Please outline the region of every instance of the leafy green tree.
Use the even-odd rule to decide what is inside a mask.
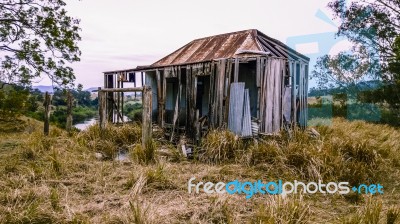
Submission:
[[[22,87],[15,87],[9,86],[6,88],[4,88],[0,90],[0,119],[5,120],[11,120],[15,119],[26,111],[28,107],[28,103],[29,91],[26,89]]]
[[[22,85],[30,85],[32,80],[45,74],[55,83],[59,85],[67,85],[72,83],[75,78],[73,69],[67,64],[79,61],[81,53],[76,43],[81,39],[79,32],[79,20],[68,16],[65,8],[66,2],[62,0],[1,0],[0,5],[0,79],[0,88],[6,83]]]
[[[316,78],[319,88],[346,87],[349,92],[349,86],[357,86],[358,83],[373,79],[382,81],[383,85],[377,89],[374,85],[370,93],[379,93],[379,100],[390,104],[394,106],[400,103],[400,95],[394,90],[399,89],[400,85],[400,1],[396,0],[362,0],[356,1],[338,0],[334,0],[327,5],[333,11],[335,19],[340,19],[340,25],[338,29],[337,35],[346,37],[354,46],[350,51],[342,52],[337,55],[327,55],[318,59],[315,69],[312,74],[312,78]],[[356,87],[355,91],[360,91]],[[375,97],[375,103],[378,99]]]

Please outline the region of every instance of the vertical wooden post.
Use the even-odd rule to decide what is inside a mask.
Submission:
[[[239,74],[239,60],[236,56],[235,60],[234,75],[234,81],[235,83],[238,82]]]
[[[107,102],[106,95],[108,93],[101,91],[101,89],[100,87],[98,91],[99,109],[99,120],[100,130],[104,130],[106,128],[106,124],[108,119],[107,120],[107,115],[106,100]]]
[[[70,133],[72,130],[72,122],[73,124],[72,111],[73,99],[71,91],[69,90],[67,94],[67,115],[66,126],[66,130]]]
[[[49,124],[50,112],[51,100],[51,96],[47,91],[45,94],[44,107],[45,111],[44,116],[44,134],[47,135],[49,134]]]
[[[157,68],[156,72],[157,88],[157,92],[158,110],[158,123],[162,128],[162,110],[163,112],[162,105],[162,93],[161,76],[160,72]]]
[[[142,129],[142,145],[145,150],[148,146],[151,142],[152,136],[152,115],[151,117],[152,111],[152,94],[151,87],[147,86],[143,86],[142,100],[143,104]]]

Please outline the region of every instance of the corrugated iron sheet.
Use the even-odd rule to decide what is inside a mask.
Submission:
[[[245,57],[251,57],[263,55],[268,55],[283,58],[290,58],[296,60],[300,58],[309,62],[309,58],[299,53],[277,40],[270,37],[255,29],[240,31],[197,39],[191,42],[151,65],[147,66],[139,66],[133,69],[120,70],[104,72],[105,74],[112,73],[134,71],[141,71],[150,69],[199,63],[225,58]]]
[[[229,110],[228,121],[228,129],[237,135],[241,135],[242,133],[243,108],[244,102],[244,93],[245,83],[232,83],[231,85],[230,98]]]

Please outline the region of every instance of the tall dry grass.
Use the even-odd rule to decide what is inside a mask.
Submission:
[[[119,150],[128,150],[133,147],[137,144],[140,144],[141,138],[141,132],[142,130],[139,124],[133,123],[135,124],[127,124],[120,126],[108,125],[105,130],[101,131],[98,125],[91,126],[86,130],[78,134],[77,139],[81,143],[89,149],[103,154],[104,158],[110,159],[114,159]]]
[[[190,161],[182,159],[173,160],[157,158],[157,151],[166,145],[155,139],[152,156],[147,155],[140,147],[140,126],[109,127],[103,137],[96,126],[71,136],[61,130],[52,128],[50,136],[43,136],[41,127],[11,136],[0,136],[0,223],[344,223],[399,223],[398,191],[399,166],[399,131],[388,126],[371,124],[364,122],[350,122],[336,118],[330,127],[321,126],[315,127],[322,136],[316,137],[299,130],[294,131],[292,139],[285,135],[261,138],[257,141],[240,139],[225,131],[213,131],[203,140],[198,160]],[[313,181],[321,179],[325,182],[345,180],[353,183],[378,182],[385,186],[385,194],[372,197],[354,196],[356,204],[341,195],[322,195],[295,197],[255,195],[251,200],[246,200],[243,195],[187,194],[187,181],[193,176],[199,181],[231,181],[236,179],[249,181],[282,179],[291,181],[296,180]],[[95,159],[94,152],[100,152],[112,159],[119,148],[126,148],[130,151],[132,159],[127,162]],[[14,143],[12,148],[7,148],[11,139]]]
[[[258,166],[263,163],[272,166],[274,170],[278,170],[282,178],[296,178],[313,181],[317,180],[332,181],[349,181],[352,186],[363,183],[375,183],[381,180],[382,174],[392,167],[399,167],[400,162],[400,132],[391,127],[384,125],[369,124],[362,121],[349,122],[342,119],[335,119],[332,126],[320,126],[314,127],[322,136],[316,137],[304,131],[295,130],[291,139],[283,133],[275,137],[268,137],[261,139],[257,142],[251,142],[237,138],[233,134],[226,131],[213,131],[204,139],[202,145],[205,152],[202,156],[202,160],[216,164],[229,161],[233,163],[237,162],[249,166]]]

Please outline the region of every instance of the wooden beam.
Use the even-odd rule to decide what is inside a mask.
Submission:
[[[105,88],[98,91],[113,93],[111,92],[141,92],[143,91],[143,87],[137,87],[135,88]]]

